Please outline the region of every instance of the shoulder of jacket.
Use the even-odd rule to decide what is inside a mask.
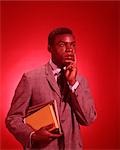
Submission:
[[[86,77],[81,74],[80,74],[78,76],[77,74],[77,79],[79,82],[83,82],[81,81],[86,80]]]
[[[45,65],[42,65],[41,67],[34,69],[24,73],[23,76],[27,77],[28,78],[32,78],[37,77],[44,76],[45,72]]]

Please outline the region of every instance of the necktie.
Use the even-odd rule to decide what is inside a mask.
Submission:
[[[60,89],[61,95],[63,100],[65,101],[67,97],[68,93],[68,86],[65,76],[64,71],[62,68],[57,78],[57,82]]]

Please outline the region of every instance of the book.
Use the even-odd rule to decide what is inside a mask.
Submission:
[[[28,109],[26,117],[24,119],[24,123],[28,124],[30,126],[35,130],[39,130],[42,127],[52,124],[54,124],[54,126],[48,131],[55,133],[60,133],[61,135],[61,131],[59,118],[57,106],[55,99],[54,101],[49,101],[51,102],[41,105],[39,105],[33,106]]]

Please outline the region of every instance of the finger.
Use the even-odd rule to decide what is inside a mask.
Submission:
[[[67,66],[66,70],[72,71],[73,70],[75,66],[74,66],[72,62],[69,66]]]
[[[49,130],[54,127],[54,123],[43,127],[44,129]]]
[[[66,77],[69,76],[69,70],[65,70],[67,71],[65,73]]]
[[[66,66],[68,66],[73,63],[75,62],[72,60],[65,59],[67,60],[65,60]]]
[[[53,134],[51,133],[49,134],[50,138],[58,138],[62,136],[64,134]]]
[[[70,64],[67,68],[66,66],[65,75],[68,76],[69,76],[71,72],[73,72],[74,71],[76,75],[77,68],[73,63],[71,66]]]
[[[49,141],[52,141],[54,139],[51,137],[49,137]]]
[[[72,61],[67,67],[66,69],[75,68],[77,67],[76,63]]]

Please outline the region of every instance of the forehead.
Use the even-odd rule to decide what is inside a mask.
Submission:
[[[54,42],[56,43],[60,41],[69,42],[75,42],[75,38],[74,35],[70,34],[64,34],[60,35],[56,35]]]

